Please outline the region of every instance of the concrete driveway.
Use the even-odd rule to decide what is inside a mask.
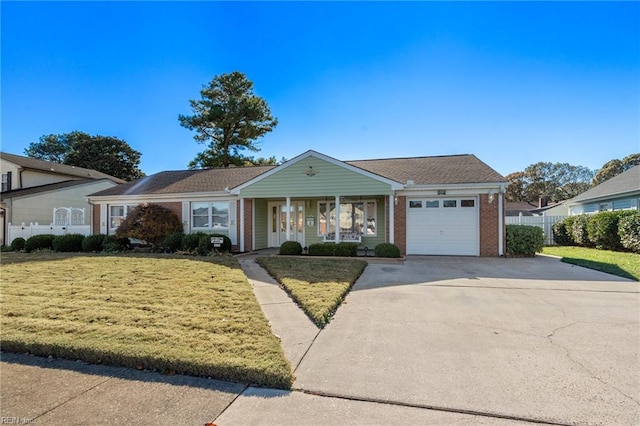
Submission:
[[[370,264],[329,325],[319,334],[296,370],[295,388],[309,393],[363,401],[378,401],[412,407],[432,408],[464,413],[568,424],[640,424],[640,328],[639,324],[640,298],[638,283],[563,263],[554,258],[507,259],[411,257],[403,264]]]

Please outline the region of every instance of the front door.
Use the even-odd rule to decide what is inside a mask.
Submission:
[[[269,247],[279,247],[283,242],[287,241],[287,225],[290,232],[289,241],[296,241],[304,245],[304,201],[295,201],[290,203],[290,219],[289,224],[287,224],[287,209],[286,203],[280,202],[275,202],[269,203],[270,218],[269,225]]]

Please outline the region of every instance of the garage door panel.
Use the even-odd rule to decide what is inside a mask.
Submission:
[[[445,198],[427,199],[431,201],[439,200],[438,208],[426,208],[426,198],[409,198],[407,206],[412,201],[423,201],[419,203],[412,203],[424,206],[420,208],[407,208],[407,254],[443,255],[479,255],[479,243],[477,199],[465,196],[465,200],[474,199],[474,207],[461,207],[461,199]],[[456,200],[456,207],[443,207],[445,200]]]

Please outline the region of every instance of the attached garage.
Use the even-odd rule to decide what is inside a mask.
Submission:
[[[412,198],[407,198],[407,238],[407,254],[426,255],[460,255],[479,256],[479,220],[478,197],[442,198]]]

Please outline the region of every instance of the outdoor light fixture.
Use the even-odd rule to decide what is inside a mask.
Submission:
[[[488,197],[488,203],[491,204],[493,203],[494,199],[494,193],[491,191],[490,190]]]

